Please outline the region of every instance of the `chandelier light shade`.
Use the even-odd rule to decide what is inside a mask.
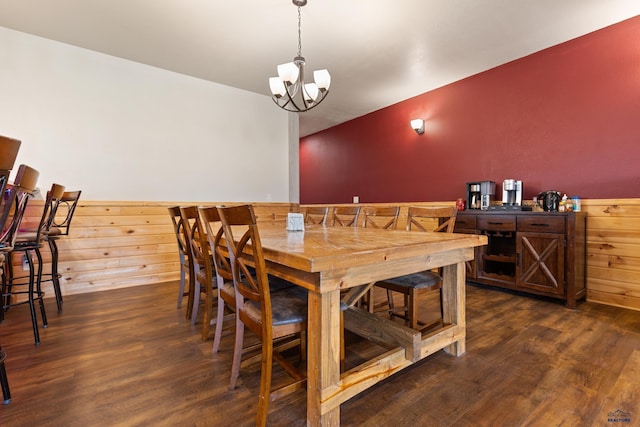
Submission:
[[[331,81],[331,77],[327,69],[317,70],[313,72],[314,81],[310,83],[305,83],[305,59],[302,55],[301,50],[301,7],[307,4],[307,0],[292,0],[293,4],[298,7],[298,50],[297,55],[292,62],[282,64],[277,66],[278,77],[272,77],[268,79],[273,101],[280,107],[291,112],[304,112],[309,110],[320,104],[328,94]]]

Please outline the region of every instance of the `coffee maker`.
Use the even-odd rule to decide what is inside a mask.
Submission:
[[[503,181],[502,204],[505,206],[522,206],[522,181],[511,179],[506,179]]]
[[[495,182],[491,181],[481,181],[477,182],[473,182],[467,183],[467,209],[480,209],[484,210],[488,209],[495,195]]]

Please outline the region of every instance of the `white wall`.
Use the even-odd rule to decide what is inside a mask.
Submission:
[[[0,27],[0,134],[22,140],[22,145],[15,165],[26,163],[40,171],[39,187],[46,191],[54,181],[71,189],[82,189],[84,200],[211,201],[296,201],[298,175],[297,159],[290,159],[290,155],[297,153],[297,126],[289,123],[297,120],[275,106],[269,97],[248,92],[14,31]],[[244,167],[241,173],[233,167]]]

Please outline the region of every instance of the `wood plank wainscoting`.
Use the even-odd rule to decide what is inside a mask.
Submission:
[[[76,294],[177,280],[179,276],[177,248],[167,207],[178,204],[213,205],[223,202],[155,202],[81,201],[76,211],[71,228],[71,235],[59,240],[60,256],[59,264],[63,294]],[[640,310],[640,199],[588,199],[582,201],[582,210],[588,213],[587,228],[587,300],[594,302]],[[301,210],[296,203],[254,203],[259,222],[284,222],[287,212]],[[39,219],[42,201],[32,200],[24,221],[33,226]],[[407,206],[453,204],[453,202],[421,202],[417,203],[401,203],[400,228],[404,227]],[[50,258],[46,244],[43,253],[47,272]],[[14,258],[15,271],[22,271],[22,259]],[[53,293],[49,283],[45,285],[45,293],[52,297]],[[392,205],[387,203],[375,203],[370,205]]]
[[[180,267],[177,252],[177,243],[167,207],[174,206],[225,204],[222,202],[154,202],[84,201],[80,200],[71,223],[70,234],[58,240],[59,254],[59,269],[63,296],[178,280]],[[288,203],[255,203],[255,210],[259,221],[285,221],[286,214],[298,205]],[[36,228],[42,211],[42,200],[31,200],[23,221],[23,228]],[[46,273],[50,271],[50,253],[46,244],[42,250]],[[16,274],[22,271],[22,259],[14,256],[13,263]],[[48,298],[54,296],[50,282],[43,285]]]
[[[640,310],[640,199],[591,199],[583,201],[582,208],[588,214],[587,223],[587,300],[593,302],[633,309]]]

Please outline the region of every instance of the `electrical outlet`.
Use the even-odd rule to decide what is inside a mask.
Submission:
[[[25,271],[29,271],[29,264],[28,259],[26,254],[23,254],[22,261],[22,270]]]

